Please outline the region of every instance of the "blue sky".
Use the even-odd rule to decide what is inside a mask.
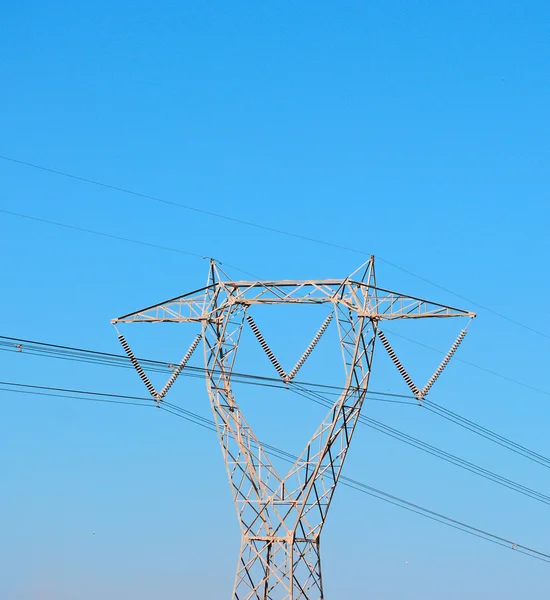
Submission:
[[[187,205],[357,249],[355,253],[235,223],[0,160],[3,195],[0,209],[209,256],[266,278],[341,277],[354,270],[371,252],[377,254],[379,285],[479,312],[456,357],[539,389],[532,390],[455,360],[434,388],[431,399],[548,456],[548,367],[550,320],[545,306],[549,249],[548,161],[550,153],[549,4],[541,2],[386,3],[382,2],[223,3],[129,2],[61,4],[30,2],[1,4],[0,154]],[[216,436],[161,411],[1,393],[0,447],[3,455],[1,597],[17,600],[229,598],[240,536]],[[109,239],[0,213],[3,284],[0,300],[0,335],[120,352],[111,318],[203,285],[208,263],[200,258]],[[327,598],[538,598],[546,591],[549,567],[344,488],[337,491],[324,534],[323,555]],[[549,553],[548,508],[365,428],[358,428],[345,474],[451,516]],[[544,493],[550,493],[547,471],[414,407],[372,403],[364,413]],[[1,380],[139,395],[146,393],[134,372],[2,353]],[[321,416],[317,409],[288,398],[277,399],[260,390],[242,390],[243,401],[269,441],[290,449]],[[176,361],[192,332],[163,329],[127,332],[145,356]],[[272,344],[290,357],[299,355],[315,328],[315,319],[291,317],[283,328],[261,316]],[[412,374],[426,380],[441,356],[392,336]],[[398,325],[392,331],[445,350],[454,341],[458,328]],[[171,401],[207,416],[209,409],[203,382],[185,379],[174,386]],[[406,387],[378,347],[372,388],[406,394]],[[267,362],[251,350],[242,369],[272,375]],[[312,361],[306,373],[311,380],[322,379],[325,365]],[[547,336],[519,327],[474,303],[508,316]]]

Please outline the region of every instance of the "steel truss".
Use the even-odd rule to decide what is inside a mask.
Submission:
[[[320,556],[320,536],[367,392],[376,337],[380,339],[419,403],[439,376],[465,335],[464,329],[436,372],[422,389],[416,387],[378,326],[383,321],[400,319],[474,317],[473,313],[397,293],[377,287],[373,256],[369,261],[349,277],[341,280],[305,281],[231,281],[215,262],[211,261],[208,285],[204,288],[113,320],[114,324],[144,322],[200,323],[205,356],[207,388],[242,531],[241,550],[233,594],[233,600],[320,600],[324,598]],[[242,413],[233,393],[231,378],[243,327],[248,324],[283,381],[290,384],[332,321],[336,321],[346,377],[344,390],[286,475],[279,474]],[[252,306],[264,304],[327,304],[332,310],[293,369],[285,372],[249,312]],[[123,346],[155,400],[160,402],[186,364],[197,345],[197,338],[160,393],[155,390],[123,337],[119,334]]]

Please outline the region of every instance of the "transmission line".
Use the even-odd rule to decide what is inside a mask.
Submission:
[[[0,336],[0,351],[6,351],[80,362],[134,369],[127,355],[123,355],[48,343],[5,336]],[[253,383],[257,385],[282,389],[287,389],[286,384],[279,379],[270,377],[245,373],[233,372],[232,375],[238,383]],[[151,372],[172,373],[176,367],[173,363],[151,359],[137,358],[144,369]],[[379,391],[373,391],[368,394],[378,396],[377,401],[397,402],[416,406],[417,402],[413,396]],[[303,385],[326,390],[327,394],[340,394],[344,389],[340,386],[310,382],[298,382]],[[203,378],[206,371],[204,367],[187,365],[180,375]]]
[[[100,231],[51,220],[4,209],[0,209],[0,213],[55,226],[116,240],[139,245],[151,248],[163,250],[206,260],[208,260],[210,257],[189,251],[143,241]],[[225,265],[230,267],[236,271],[255,277],[252,273],[248,272],[224,261]]]
[[[550,555],[500,536],[470,525],[378,489],[368,485],[358,480],[345,476],[340,476],[342,484],[357,491],[415,513],[439,523],[512,550],[538,560],[550,563]],[[139,406],[156,407],[156,403],[151,399],[127,395],[106,393],[17,383],[0,382],[0,386],[12,386],[19,389],[11,389],[4,387],[0,387],[0,392],[16,392],[34,395]],[[164,411],[213,432],[217,431],[214,421],[170,403],[165,402],[159,406]],[[269,444],[261,445],[284,462],[294,463],[296,456]]]
[[[427,399],[423,402],[425,408],[434,414],[473,432],[499,445],[541,465],[550,468],[550,459],[519,444],[501,435],[451,411],[432,401]]]
[[[0,350],[38,355],[67,360],[133,369],[127,356],[67,346],[57,345],[0,335]],[[450,411],[426,398],[422,402],[422,408],[479,436],[541,465],[550,468],[550,459],[464,417]],[[232,375],[237,383],[284,389],[297,390],[299,386],[313,394],[316,388],[323,390],[324,395],[340,394],[344,388],[332,385],[309,382],[295,382],[289,387],[279,379],[256,375],[234,372]],[[368,392],[368,398],[373,401],[417,406],[416,399],[412,396],[376,391]],[[153,372],[172,373],[175,366],[171,363],[150,359],[138,359],[145,370]],[[181,374],[187,377],[204,378],[205,368],[187,365]],[[412,438],[422,445],[423,450],[431,454],[430,445]],[[370,425],[383,428],[388,427],[379,421]],[[388,430],[383,431],[393,437],[397,430],[392,432]],[[463,464],[469,461],[454,457]],[[362,415],[364,425],[368,417]],[[406,437],[406,433],[398,432]]]
[[[516,492],[550,506],[550,496],[539,492],[516,482],[443,450],[376,420],[361,414],[357,420],[368,427],[440,459]],[[321,394],[298,385],[291,385],[290,390],[316,403],[328,408],[332,407],[332,402]],[[549,468],[550,465],[535,459],[531,459]],[[534,453],[538,457],[544,459],[541,455]]]
[[[544,562],[550,562],[550,555],[538,551],[518,544],[512,541],[454,519],[378,489],[352,478],[341,475],[340,480],[342,485],[386,502],[447,526],[496,544],[521,553]],[[210,420],[178,407],[172,404],[167,405],[171,408],[160,407],[167,412],[211,431],[217,432],[214,422]],[[297,457],[272,445],[261,442],[262,446],[283,461],[293,464]]]
[[[132,368],[127,356],[27,340],[0,336],[0,349],[41,355],[68,360],[128,368]],[[359,421],[371,428],[415,447],[427,453],[521,493],[533,491],[494,473],[388,426],[362,414]],[[426,398],[421,406],[434,414],[478,435],[485,439],[550,469],[550,459],[468,419],[450,411]],[[328,407],[327,394],[339,394],[343,391],[341,387],[309,382],[297,382],[288,387],[278,379],[242,373],[233,373],[237,383],[282,389],[288,389],[308,399]],[[416,405],[416,401],[411,397],[373,391],[368,394],[370,400],[411,405]],[[145,370],[172,374],[174,368],[168,363],[155,360],[139,359]],[[201,367],[186,366],[181,375],[203,379],[205,370]],[[315,389],[310,388],[323,389],[324,399],[320,396],[315,397]]]
[[[14,386],[12,387],[0,387],[0,391],[15,393],[29,394],[41,396],[64,398],[88,401],[139,406],[148,407],[155,407],[149,399],[129,396],[119,396],[119,395],[52,387],[25,384],[10,382],[0,382],[0,386]],[[125,400],[119,399],[124,397]]]
[[[550,496],[537,491],[463,459],[380,422],[364,415],[360,415],[359,422],[368,427],[447,462],[525,496],[550,506]],[[101,396],[107,402],[119,398],[124,398],[126,403],[140,405],[151,404],[151,399],[137,396],[92,392],[75,389],[69,389],[0,381],[0,386],[13,386],[15,392],[40,390],[40,395],[67,397],[61,394],[73,394],[72,398],[83,399],[89,399],[93,396]],[[289,389],[294,393],[327,408],[332,408],[332,401],[320,393],[308,389],[298,384],[292,384]],[[193,413],[168,402],[164,401],[158,406],[161,408],[168,407],[194,418],[202,418]],[[0,391],[10,391],[10,388],[3,387]]]
[[[146,194],[122,187],[109,184],[92,179],[79,176],[63,171],[50,168],[29,162],[16,159],[11,157],[0,155],[0,159],[16,164],[75,180],[106,189],[123,193],[137,197],[190,211],[219,219],[297,239],[369,257],[372,253],[366,251],[293,232],[234,217],[224,214],[206,210],[190,205],[168,200],[157,196]],[[550,335],[505,315],[493,309],[455,292],[445,287],[379,256],[378,259],[392,267],[476,306],[481,309],[542,337],[550,340]],[[75,229],[79,228],[15,213],[10,213],[18,216],[42,221],[51,224]],[[185,254],[194,255],[194,253],[175,250]],[[134,240],[126,239],[134,243],[141,243]],[[88,233],[98,233],[89,230]],[[107,235],[107,237],[122,238]],[[10,211],[0,211],[8,213]],[[173,251],[173,249],[163,248]]]

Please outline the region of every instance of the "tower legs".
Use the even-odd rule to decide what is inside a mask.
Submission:
[[[269,540],[243,536],[233,596],[233,600],[324,600],[321,571],[319,539],[311,540],[275,537]]]

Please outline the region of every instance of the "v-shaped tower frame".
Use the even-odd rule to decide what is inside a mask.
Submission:
[[[447,364],[465,335],[463,330],[432,377],[422,389],[416,386],[406,371],[380,328],[382,321],[405,319],[475,317],[474,313],[393,292],[377,287],[373,256],[348,278],[335,280],[273,281],[231,281],[215,262],[211,260],[208,285],[204,288],[113,320],[113,324],[144,322],[199,323],[201,331],[162,390],[156,391],[123,336],[118,334],[122,345],[154,399],[160,403],[202,339],[204,346],[207,388],[242,531],[241,550],[232,600],[319,600],[324,599],[320,557],[320,536],[367,392],[376,337],[380,338],[386,350],[420,403]],[[242,413],[232,390],[232,374],[243,327],[248,323],[282,380],[290,384],[333,319],[337,325],[345,373],[343,391],[285,476],[278,472]],[[272,352],[250,313],[252,306],[273,304],[330,305],[331,312],[293,369],[286,373]]]

